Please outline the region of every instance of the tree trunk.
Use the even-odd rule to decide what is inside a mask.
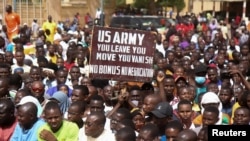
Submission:
[[[156,9],[155,1],[153,0],[149,0],[148,13],[148,14],[152,15],[156,15],[157,14]]]

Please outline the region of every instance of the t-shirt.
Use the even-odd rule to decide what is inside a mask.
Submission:
[[[15,69],[20,68],[22,68],[24,71],[24,73],[29,73],[30,71],[30,66],[24,64],[23,66],[20,66],[16,64],[15,64],[11,66],[12,73],[14,73]]]
[[[15,120],[13,124],[8,127],[2,128],[1,126],[0,129],[0,141],[9,141],[17,124],[17,120]]]
[[[49,40],[52,44],[54,40],[54,34],[55,36],[57,26],[55,22],[49,22],[47,21],[43,23],[42,28],[44,31],[49,30],[50,31],[50,35],[46,35],[46,38],[48,42]]]
[[[45,129],[51,132],[56,137],[58,141],[77,141],[78,139],[79,128],[78,127],[75,123],[64,120],[61,122],[63,122],[62,125],[58,131],[54,133],[50,128],[49,124],[47,123],[38,129],[37,135],[38,139],[38,141],[44,141],[44,140],[40,138],[40,135],[41,131]]]
[[[114,134],[109,131],[106,129],[104,129],[101,135],[96,138],[95,138],[88,136],[85,135],[85,131],[84,127],[80,129],[79,132],[79,137],[78,141],[115,141],[115,139]]]
[[[36,141],[38,140],[37,136],[37,132],[39,128],[45,124],[45,121],[42,119],[38,119],[32,127],[33,128],[31,128],[27,130],[25,130],[21,127],[19,123],[18,123],[10,140],[13,141]]]

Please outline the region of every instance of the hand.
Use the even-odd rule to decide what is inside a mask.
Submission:
[[[163,71],[159,71],[157,74],[157,82],[163,82],[164,78],[165,80],[165,75]]]
[[[45,32],[47,35],[50,35],[50,30],[48,29],[46,29]]]
[[[44,72],[45,76],[52,78],[55,78],[55,76],[54,72],[46,70],[42,71]]]
[[[229,70],[229,72],[231,75],[236,74],[242,74],[240,73],[242,72],[237,69],[231,69],[233,70]]]
[[[46,141],[57,141],[56,137],[49,131],[45,129],[43,129],[39,135],[41,139],[45,140]]]
[[[124,92],[126,93],[121,93],[118,97],[118,101],[121,105],[122,104],[126,101],[128,100],[128,96],[129,96],[128,92]]]

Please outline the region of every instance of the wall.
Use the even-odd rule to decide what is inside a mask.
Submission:
[[[46,5],[44,11],[45,14],[43,15],[45,20],[47,20],[48,15],[51,15],[54,21],[57,21],[61,19],[61,5],[60,7],[61,3],[61,0],[43,0],[45,1],[44,4]]]

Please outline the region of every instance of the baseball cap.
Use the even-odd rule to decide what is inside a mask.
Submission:
[[[159,118],[164,118],[170,116],[174,115],[173,114],[173,109],[171,105],[167,102],[160,102],[153,111],[150,112],[155,116]]]
[[[32,96],[24,96],[20,101],[17,105],[16,103],[16,107],[18,107],[25,104],[29,102],[31,102],[35,104],[38,110],[37,113],[37,117],[40,117],[42,113],[42,107],[38,100],[34,97]]]

